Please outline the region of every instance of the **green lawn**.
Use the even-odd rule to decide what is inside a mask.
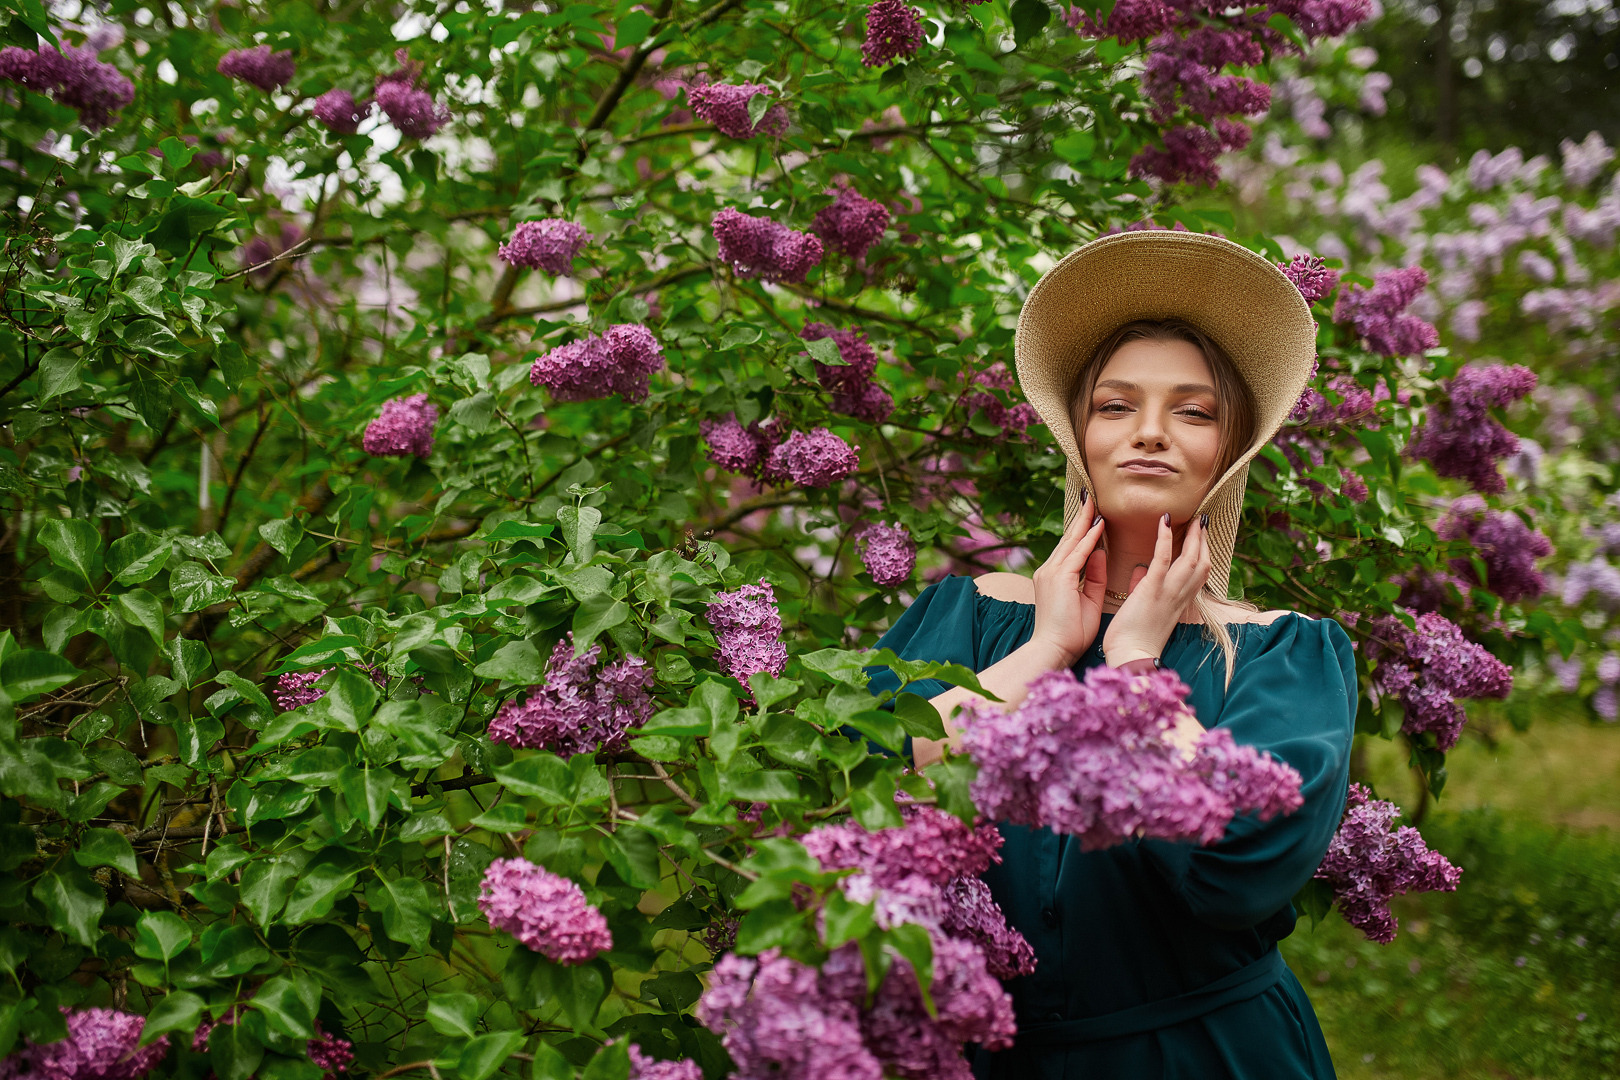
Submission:
[[[1523,735],[1505,728],[1495,747],[1469,739],[1452,755],[1449,786],[1422,826],[1428,839],[1465,869],[1458,893],[1404,899],[1397,907],[1402,932],[1388,947],[1369,943],[1334,916],[1313,931],[1305,919],[1282,949],[1311,996],[1329,1040],[1340,1076],[1350,1080],[1444,1077],[1541,1079],[1620,1077],[1620,859],[1610,827],[1620,823],[1620,729],[1550,718]],[[1381,794],[1410,806],[1416,797],[1398,754],[1381,742],[1368,748],[1367,767]]]

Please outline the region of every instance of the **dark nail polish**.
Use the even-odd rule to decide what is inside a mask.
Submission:
[[[1083,488],[1080,497],[1080,506],[1084,508],[1089,498],[1089,490]]]
[[[1200,515],[1200,524],[1202,529],[1207,529],[1209,522],[1209,514],[1205,512]]]
[[[1170,525],[1171,517],[1170,513],[1166,512],[1163,516],[1163,524],[1167,526]]]

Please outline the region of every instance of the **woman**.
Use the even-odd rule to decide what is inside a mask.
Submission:
[[[1314,369],[1315,324],[1305,300],[1274,264],[1228,241],[1191,234],[1141,231],[1098,240],[1069,255],[1041,279],[1023,305],[1015,347],[1021,385],[1069,458],[1065,535],[1031,580],[1008,572],[946,579],[926,589],[878,643],[905,658],[961,662],[1010,707],[1023,699],[1032,677],[1062,667],[1174,668],[1191,689],[1189,701],[1203,727],[1228,727],[1236,741],[1269,751],[1302,773],[1304,807],[1263,824],[1249,815],[1234,820],[1221,841],[1205,847],[1146,839],[1090,854],[1048,830],[1002,825],[1003,861],[984,876],[1010,922],[1035,948],[1036,972],[1010,982],[1021,1033],[1012,1050],[974,1056],[979,1078],[1324,1078],[1335,1074],[1308,998],[1275,947],[1295,924],[1290,898],[1313,875],[1335,831],[1344,805],[1356,696],[1351,643],[1338,623],[1228,600],[1228,578],[1250,458],[1276,433]],[[958,739],[951,712],[974,693],[935,681],[907,688],[930,698],[946,720],[946,742],[915,741],[915,764],[925,767]],[[898,687],[892,671],[876,667],[871,690]]]

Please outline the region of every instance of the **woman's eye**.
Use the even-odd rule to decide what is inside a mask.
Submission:
[[[1189,406],[1184,410],[1183,414],[1197,419],[1208,420],[1214,420],[1214,415],[1198,406]]]
[[[1128,410],[1128,406],[1121,402],[1108,402],[1098,406],[1097,411],[1101,413],[1108,413],[1117,414]]]

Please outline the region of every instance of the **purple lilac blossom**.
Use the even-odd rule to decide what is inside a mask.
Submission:
[[[897,586],[909,580],[915,567],[918,546],[904,525],[872,522],[859,529],[854,536],[863,566],[876,584],[885,587]]]
[[[1352,375],[1336,375],[1327,382],[1326,388],[1339,399],[1336,404],[1314,387],[1307,387],[1290,415],[1290,419],[1306,426],[1332,428],[1354,424],[1367,427],[1375,427],[1376,423],[1370,421],[1376,404],[1389,398],[1388,387],[1382,382],[1377,382],[1371,391],[1361,386]]]
[[[1486,509],[1483,498],[1477,495],[1468,495],[1454,501],[1437,528],[1438,537],[1447,540],[1463,539],[1469,542],[1486,567],[1485,587],[1508,602],[1517,602],[1541,595],[1546,589],[1545,577],[1535,566],[1535,561],[1553,554],[1553,545],[1545,535],[1527,525],[1517,514]],[[1454,558],[1449,562],[1453,572],[1471,585],[1481,585],[1470,558]]]
[[[1371,941],[1386,944],[1394,940],[1398,924],[1388,905],[1393,896],[1415,892],[1455,891],[1462,872],[1439,853],[1429,850],[1420,833],[1412,827],[1393,827],[1401,812],[1392,802],[1373,799],[1370,790],[1358,783],[1350,784],[1344,817],[1314,877],[1332,887],[1340,914]]]
[[[1405,311],[1422,292],[1428,281],[1428,274],[1422,267],[1413,267],[1378,272],[1370,289],[1352,285],[1341,292],[1333,316],[1335,322],[1346,323],[1376,352],[1389,357],[1416,355],[1439,344],[1438,332],[1431,324]]]
[[[1620,717],[1620,696],[1614,686],[1600,686],[1594,693],[1591,700],[1594,711],[1607,722],[1613,722]]]
[[[699,1065],[692,1059],[659,1060],[642,1053],[638,1045],[630,1044],[628,1048],[630,1063],[629,1080],[703,1080],[703,1074]]]
[[[1598,680],[1607,685],[1614,685],[1620,682],[1620,654],[1611,651],[1605,653],[1598,661],[1594,673]]]
[[[433,430],[439,416],[438,407],[428,402],[428,395],[424,392],[409,396],[392,399],[384,403],[380,415],[368,424],[361,443],[365,452],[374,456],[413,456],[426,459],[432,452],[434,443]]]
[[[828,190],[828,194],[836,194],[835,202],[814,214],[811,230],[822,239],[826,246],[854,258],[860,258],[881,237],[890,220],[890,211],[884,203],[863,197],[846,183]]]
[[[724,419],[705,419],[700,422],[700,432],[709,447],[709,459],[723,469],[748,475],[756,475],[767,449],[762,440],[737,421],[734,414],[728,413]]]
[[[359,125],[372,111],[375,102],[369,99],[358,103],[350,91],[335,87],[317,97],[312,107],[312,115],[328,129],[336,134],[352,135],[357,133]]]
[[[860,328],[847,330],[834,328],[826,324],[809,321],[801,331],[801,338],[808,341],[832,338],[845,365],[830,365],[815,361],[814,367],[821,385],[832,395],[831,409],[841,414],[852,415],[871,423],[883,422],[893,411],[893,397],[872,381],[878,357]]]
[[[1330,295],[1338,282],[1338,271],[1325,267],[1320,257],[1300,253],[1287,263],[1278,264],[1284,274],[1294,283],[1308,303],[1313,303]]]
[[[896,957],[879,988],[871,1008],[863,1012],[860,1025],[867,1045],[884,1066],[887,1075],[907,1080],[971,1080],[973,1074],[962,1053],[962,1043],[975,1042],[991,1050],[1010,1048],[1017,1030],[1010,997],[987,968],[982,952],[970,942],[935,935],[934,940],[934,976],[931,988],[938,1017],[930,1017],[924,1006],[915,973],[908,962]]]
[[[1340,470],[1341,480],[1340,494],[1354,503],[1363,503],[1370,497],[1370,490],[1365,482],[1357,472],[1342,466]]]
[[[961,875],[980,875],[993,863],[999,863],[1002,838],[993,825],[969,826],[953,815],[929,806],[909,806],[902,808],[903,826],[869,831],[854,821],[818,827],[800,839],[825,870],[861,869],[872,874],[876,884],[883,888],[910,876],[919,876],[937,885],[944,885]]]
[[[283,673],[277,677],[275,686],[271,690],[271,698],[279,709],[287,711],[312,703],[325,695],[326,691],[313,685],[320,677],[335,669],[329,667],[311,671]]]
[[[116,66],[98,59],[98,42],[87,42],[86,48],[67,45],[60,51],[47,45],[34,50],[11,45],[0,49],[0,81],[11,81],[40,93],[49,93],[57,102],[77,109],[82,126],[93,133],[116,123],[118,111],[134,100],[134,85]]]
[[[1566,660],[1555,653],[1546,653],[1543,661],[1554,676],[1563,692],[1572,694],[1578,691],[1584,668],[1584,659],[1579,655],[1573,656]]]
[[[1009,979],[1030,974],[1035,970],[1036,960],[1032,948],[1023,935],[1009,926],[1002,911],[993,898],[987,885],[978,877],[964,875],[954,879],[943,887],[944,904],[940,930],[947,935],[976,943],[982,950],[988,970],[998,979]]]
[[[858,1006],[850,1000],[853,995],[827,993],[828,976],[773,949],[751,958],[727,952],[715,965],[695,1011],[700,1022],[719,1035],[735,1066],[734,1080],[881,1080],[883,1067],[863,1043]],[[853,965],[861,993],[865,990],[858,951]]]
[[[650,688],[654,677],[645,659],[631,655],[596,670],[603,647],[597,642],[575,657],[572,630],[556,643],[549,659],[544,684],[530,687],[527,699],[520,705],[515,699],[505,702],[490,722],[487,735],[493,741],[523,748],[546,748],[566,759],[581,753],[622,751],[628,742],[627,731],[642,726],[653,712]]]
[[[855,473],[859,467],[858,446],[853,447],[827,428],[817,427],[807,432],[795,431],[782,443],[772,448],[763,466],[762,475],[765,480],[778,485],[790,484],[810,488],[826,488]]]
[[[795,231],[766,218],[752,216],[727,206],[715,214],[711,228],[717,243],[719,259],[729,265],[739,277],[785,282],[802,282],[809,270],[821,262],[823,255],[822,241],[812,234]]]
[[[772,95],[775,91],[769,85],[745,83],[739,85],[712,83],[688,88],[687,97],[696,115],[712,124],[725,135],[739,139],[748,139],[761,135],[778,136],[785,132],[789,123],[787,111],[782,104],[772,104],[764,113],[757,124],[750,123],[748,104],[757,95]]]
[[[1409,628],[1394,615],[1382,616],[1372,622],[1373,635],[1366,648],[1369,658],[1379,661],[1371,683],[1378,694],[1399,697],[1406,711],[1401,730],[1410,735],[1433,732],[1438,750],[1451,750],[1459,740],[1468,716],[1457,700],[1468,698],[1506,698],[1512,687],[1512,669],[1480,645],[1467,639],[1458,626],[1436,612],[1417,613],[1414,627]]]
[[[787,646],[780,640],[783,628],[772,585],[764,581],[744,585],[732,592],[717,592],[714,600],[707,605],[706,616],[714,631],[717,643],[716,662],[722,672],[736,679],[747,689],[749,674],[764,672],[780,678],[788,659]]]
[[[612,947],[612,938],[605,916],[589,903],[578,884],[521,858],[505,858],[491,862],[482,879],[478,904],[493,928],[509,933],[526,947],[559,964],[579,965]]]
[[[273,52],[271,45],[260,45],[255,47],[230,51],[221,58],[216,69],[219,74],[246,82],[266,92],[271,92],[291,81],[295,73],[295,62],[291,51]]]
[[[1527,395],[1536,386],[1537,374],[1519,365],[1466,365],[1443,387],[1449,395],[1446,403],[1430,407],[1421,427],[1412,436],[1405,453],[1413,459],[1426,459],[1439,476],[1466,480],[1477,491],[1491,495],[1505,491],[1506,484],[1497,467],[1497,460],[1516,454],[1520,440],[1500,424],[1488,411],[1493,407],[1502,408]]]
[[[1234,743],[1226,728],[1203,731],[1190,754],[1171,739],[1172,730],[1191,713],[1183,701],[1190,691],[1171,670],[1137,677],[1106,666],[1089,670],[1083,683],[1067,669],[1037,675],[1025,700],[1011,712],[971,701],[966,706],[963,746],[981,767],[971,789],[975,803],[990,819],[1041,827],[1079,837],[1083,851],[1110,847],[1140,836],[1216,842],[1236,812],[1255,809],[1262,821],[1302,806],[1299,774],[1286,764]]]
[[[318,1019],[315,1024],[315,1036],[306,1043],[306,1054],[313,1065],[322,1070],[328,1080],[337,1073],[346,1072],[354,1057],[352,1041],[323,1031]]]
[[[601,338],[594,335],[552,349],[535,360],[530,371],[530,384],[547,387],[556,401],[569,402],[591,400],[617,394],[626,402],[639,403],[648,397],[651,375],[664,367],[661,345],[651,330],[639,324],[615,324]]]
[[[1591,184],[1615,158],[1615,151],[1609,147],[1600,133],[1594,130],[1579,144],[1568,138],[1561,140],[1562,171],[1565,183],[1572,188],[1584,188]]]
[[[448,107],[436,105],[429,92],[418,87],[423,67],[420,62],[410,60],[406,48],[399,48],[394,54],[400,66],[394,71],[375,80],[373,94],[375,101],[396,128],[407,137],[423,139],[435,134],[452,118]]]
[[[135,1080],[153,1069],[165,1056],[169,1047],[169,1035],[162,1035],[144,1048],[136,1047],[145,1023],[144,1017],[108,1008],[95,1007],[71,1011],[61,1006],[67,1029],[66,1037],[56,1042],[41,1044],[26,1042],[15,1052],[0,1062],[0,1078],[7,1080]]]
[[[866,34],[861,48],[863,65],[870,67],[888,65],[902,58],[912,56],[919,50],[925,36],[918,11],[912,8],[902,0],[873,0],[865,16]]]
[[[498,257],[510,264],[525,267],[542,269],[554,275],[571,275],[573,261],[583,247],[592,237],[580,224],[560,219],[544,219],[520,223],[514,228],[511,239],[499,246]]]
[[[972,385],[988,388],[970,391],[962,400],[964,410],[970,418],[976,413],[982,413],[985,420],[1002,430],[996,441],[1004,441],[1008,437],[1026,441],[1028,427],[1042,422],[1038,414],[1028,402],[1022,402],[1009,406],[989,390],[1000,390],[1010,393],[1016,393],[1016,384],[1004,361],[997,361],[973,376]],[[979,434],[968,427],[956,434]]]

